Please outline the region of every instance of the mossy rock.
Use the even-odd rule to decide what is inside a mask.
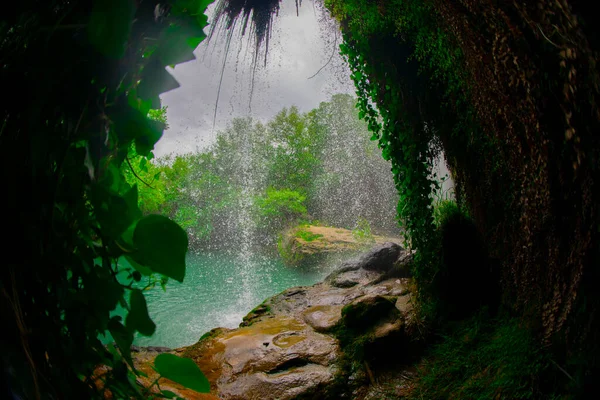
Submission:
[[[378,321],[393,314],[400,314],[395,307],[395,303],[398,297],[390,296],[377,296],[365,296],[360,298],[349,304],[342,309],[342,320],[344,325],[349,328],[355,330],[363,331],[375,326]]]
[[[269,305],[262,303],[249,312],[243,319],[242,323],[240,323],[240,327],[249,326],[257,320],[257,319],[270,313],[271,309]]]

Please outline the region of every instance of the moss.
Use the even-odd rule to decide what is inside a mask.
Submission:
[[[303,240],[307,242],[311,242],[318,239],[323,237],[323,235],[321,234],[316,234],[303,229],[298,229],[295,233],[295,237]]]
[[[263,302],[250,311],[247,315],[243,317],[243,320],[240,326],[249,326],[253,324],[257,318],[269,314],[271,311],[271,307]]]
[[[395,302],[398,297],[388,296],[378,296],[368,300],[346,305],[342,310],[342,318],[346,326],[357,329],[363,329],[366,327],[372,327],[377,321],[386,316],[395,308]]]
[[[293,240],[293,235],[290,235],[288,231],[283,233],[278,236],[277,246],[278,252],[284,264],[289,265],[297,265],[303,260],[304,256],[301,252],[295,251],[294,246],[295,240]]]

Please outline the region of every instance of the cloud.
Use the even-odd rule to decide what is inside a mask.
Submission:
[[[296,16],[295,2],[286,1],[281,4],[279,16],[275,17],[274,28],[269,47],[267,65],[263,67],[264,53],[259,54],[258,66],[253,70],[254,49],[250,44],[248,36],[242,37],[239,27],[233,33],[219,28],[209,44],[206,40],[194,52],[197,59],[177,66],[173,69],[166,68],[182,86],[160,96],[164,107],[168,105],[167,116],[170,127],[156,147],[155,154],[159,156],[171,153],[183,153],[206,147],[213,143],[217,130],[225,128],[231,118],[248,115],[258,120],[267,121],[283,108],[295,105],[302,111],[309,111],[336,93],[354,93],[354,88],[349,77],[350,72],[338,52],[341,35],[332,30],[333,22],[327,21],[325,11],[312,3],[305,3],[300,9],[300,15]],[[218,106],[215,119],[215,105],[221,84]],[[326,64],[325,68],[312,79],[308,79]],[[232,35],[227,52],[227,35]]]

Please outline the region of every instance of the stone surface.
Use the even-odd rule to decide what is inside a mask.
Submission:
[[[413,307],[411,301],[411,296],[409,295],[404,295],[399,297],[398,298],[395,305],[395,307],[404,315],[406,315],[412,311]]]
[[[362,255],[359,259],[359,264],[362,269],[383,272],[390,270],[398,259],[403,249],[400,245],[390,242],[384,243],[376,246],[368,252]]]
[[[338,324],[342,316],[341,312],[342,308],[342,305],[316,305],[318,306],[313,306],[304,311],[303,315],[305,322],[317,331],[322,332],[330,331],[333,328]]]
[[[175,350],[176,354],[193,359],[208,378],[212,393],[223,400],[259,399],[263,400],[307,398],[322,399],[339,399],[340,382],[348,381],[350,371],[343,370],[341,362],[342,349],[335,333],[345,329],[367,337],[372,349],[387,348],[404,330],[403,314],[406,307],[401,299],[408,299],[405,279],[381,279],[403,252],[399,245],[386,243],[374,248],[364,256],[343,264],[322,282],[309,287],[290,288],[264,301],[245,317],[238,329],[217,328],[207,334],[195,345]],[[342,383],[341,390],[349,389]],[[382,344],[377,348],[379,339]]]
[[[382,244],[389,242],[402,243],[401,238],[388,237],[373,235],[370,241],[357,239],[351,230],[341,228],[312,225],[304,225],[291,230],[288,234],[291,242],[289,246],[294,253],[305,255],[346,252],[360,250],[373,244]],[[311,240],[306,240],[296,234],[299,229],[311,236],[315,238]]]

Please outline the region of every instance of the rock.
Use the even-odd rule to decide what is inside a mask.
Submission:
[[[396,302],[395,307],[405,316],[411,312],[413,308],[411,301],[411,297],[409,295],[399,296]]]
[[[344,264],[322,282],[309,287],[297,287],[286,290],[266,300],[250,312],[237,329],[216,328],[207,333],[194,345],[176,350],[180,355],[193,359],[207,377],[211,385],[211,392],[222,400],[255,399],[265,400],[306,398],[315,399],[329,399],[352,398],[364,364],[361,359],[389,356],[391,350],[396,356],[404,351],[398,339],[403,337],[405,327],[403,315],[406,305],[399,299],[410,298],[401,295],[407,291],[406,279],[380,279],[405,252],[397,244],[385,243],[374,248],[364,256]],[[341,356],[343,354],[353,360],[351,370]],[[348,377],[352,376],[356,384],[349,385]]]
[[[312,390],[323,384],[332,382],[334,378],[333,362],[339,357],[339,346],[333,337],[316,332],[304,322],[294,318],[280,315],[273,318],[258,320],[250,326],[243,327],[202,341],[186,349],[183,356],[192,358],[196,362],[223,399],[243,399],[252,398],[275,399],[293,399],[302,391]]]
[[[232,400],[265,399],[292,400],[311,393],[315,393],[324,387],[332,383],[335,378],[335,369],[325,367],[318,365],[305,365],[297,368],[271,374],[264,373],[241,376],[234,384],[226,384],[221,387],[220,396],[224,399]]]
[[[332,286],[340,288],[348,288],[360,284],[365,285],[370,282],[381,274],[376,271],[369,271],[362,268],[359,263],[355,261],[355,264],[347,263],[345,264],[339,269],[331,274],[324,280]]]
[[[301,225],[290,230],[286,233],[284,242],[287,243],[286,248],[292,253],[297,256],[301,256],[320,254],[333,253],[354,252],[363,249],[371,244],[383,244],[387,242],[402,242],[401,238],[386,237],[375,235],[366,239],[361,239],[356,237],[352,230],[340,228],[311,225]]]
[[[368,252],[364,254],[358,259],[358,263],[362,269],[381,272],[385,272],[391,269],[396,261],[397,261],[403,249],[397,243],[387,242],[376,246]]]
[[[403,321],[399,318],[394,318],[394,319],[382,321],[376,325],[373,329],[373,339],[377,340],[378,339],[383,339],[393,335],[396,335],[401,333],[403,326]]]
[[[349,288],[354,286],[358,284],[358,282],[350,280],[337,280],[333,282],[332,281],[332,286],[338,287],[341,288]]]
[[[342,313],[343,322],[348,328],[364,330],[376,325],[378,321],[398,312],[395,308],[396,298],[391,298],[378,295],[367,295],[357,299],[343,308]]]
[[[341,319],[342,315],[341,311],[342,309],[342,305],[323,305],[319,306],[314,306],[307,309],[303,314],[305,322],[318,332],[324,332],[329,331],[337,325]]]
[[[148,350],[149,348],[162,350],[165,348],[159,347],[138,347],[138,351],[133,353],[133,359],[136,369],[144,373],[147,376],[139,376],[137,380],[139,384],[145,387],[153,386],[157,378],[161,389],[175,393],[179,397],[189,400],[221,400],[216,395],[208,393],[199,393],[193,390],[184,387],[177,383],[165,378],[160,378],[154,367],[154,359],[161,351]],[[151,391],[157,393],[157,387],[154,386]],[[169,350],[166,352],[175,353],[178,350]]]
[[[173,350],[167,347],[155,346],[148,346],[144,347],[132,345],[131,347],[131,351],[134,352],[139,352],[143,351],[156,352],[158,353],[169,352]]]

